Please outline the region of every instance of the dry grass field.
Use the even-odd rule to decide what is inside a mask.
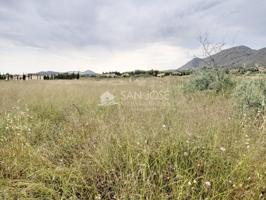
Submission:
[[[133,199],[159,199],[198,199],[266,199],[266,129],[263,118],[239,112],[231,95],[216,94],[208,91],[189,93],[184,92],[183,85],[189,78],[177,77],[165,77],[167,78],[111,79],[99,80],[93,79],[73,81],[0,81],[0,199]],[[115,97],[111,105],[102,105],[100,97],[107,91]]]

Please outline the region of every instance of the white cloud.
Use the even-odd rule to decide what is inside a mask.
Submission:
[[[178,67],[193,56],[187,55],[188,51],[194,52],[199,47],[198,36],[208,32],[214,42],[224,41],[230,45],[246,45],[256,48],[262,48],[266,43],[265,11],[266,5],[265,0],[183,0],[108,0],[49,0],[45,1],[25,0],[0,0],[0,72],[33,71],[50,69],[59,70],[74,70],[73,67],[78,68],[88,67],[96,71],[119,70],[123,71],[140,67],[146,68],[155,67],[162,69]]]
[[[27,52],[24,47],[16,47],[16,51],[12,55],[8,52],[0,55],[1,65],[9,67],[3,68],[3,72],[16,73],[38,72],[44,69],[49,70],[70,71],[76,69],[82,70],[91,69],[95,70],[96,72],[111,71],[123,71],[139,69],[159,69],[164,70],[177,68],[193,57],[189,49],[185,49],[177,46],[172,46],[162,43],[154,43],[139,49],[117,51],[109,51],[100,47],[86,48],[79,50],[54,52],[39,49],[28,48]],[[93,67],[97,65],[97,68]]]

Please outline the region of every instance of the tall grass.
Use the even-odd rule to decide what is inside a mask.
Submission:
[[[233,99],[220,95],[213,95],[205,92],[183,94],[182,85],[188,80],[181,78],[169,78],[164,79],[110,80],[51,81],[13,82],[0,82],[0,187],[0,199],[185,199],[265,199],[266,167],[266,152],[265,129],[256,125],[256,118],[243,118],[234,107]],[[168,90],[169,94],[168,98],[160,101],[130,98],[126,100],[121,98],[121,91],[131,92],[136,91],[146,92]],[[116,96],[117,105],[109,106],[98,106],[100,94],[108,91]]]

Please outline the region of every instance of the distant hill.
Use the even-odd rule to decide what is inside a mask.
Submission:
[[[87,70],[79,73],[81,74],[79,75],[84,76],[95,76],[96,74],[96,73],[90,70]]]
[[[37,74],[42,75],[54,75],[59,74],[59,72],[51,71],[40,71],[42,72],[38,72]]]
[[[244,67],[253,66],[259,66],[266,67],[266,48],[264,48],[259,50],[255,50],[245,46],[238,46],[236,47],[230,48],[222,51],[212,56],[217,66],[228,68]],[[206,64],[211,62],[210,61],[210,57],[208,57],[203,59],[199,58],[195,58],[190,61],[186,64],[177,70],[181,70],[196,69],[201,68],[208,65]]]
[[[74,74],[80,73],[81,76],[95,76],[96,74],[96,73],[90,70],[85,70],[87,71],[73,71],[63,72],[47,71],[42,71],[37,73],[37,74],[42,75],[50,75],[48,76],[53,75],[55,75],[61,73],[67,73],[71,74],[72,73],[76,73]]]

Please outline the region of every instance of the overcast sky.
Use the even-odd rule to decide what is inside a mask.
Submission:
[[[126,0],[0,0],[0,72],[18,73],[35,72],[43,70],[65,71],[90,69],[97,72],[110,71],[114,70],[123,71],[138,69],[171,69],[178,68],[199,53],[199,36],[208,33],[210,40],[214,42],[225,42],[227,46],[246,45],[256,49],[266,47],[266,0],[260,0]]]

